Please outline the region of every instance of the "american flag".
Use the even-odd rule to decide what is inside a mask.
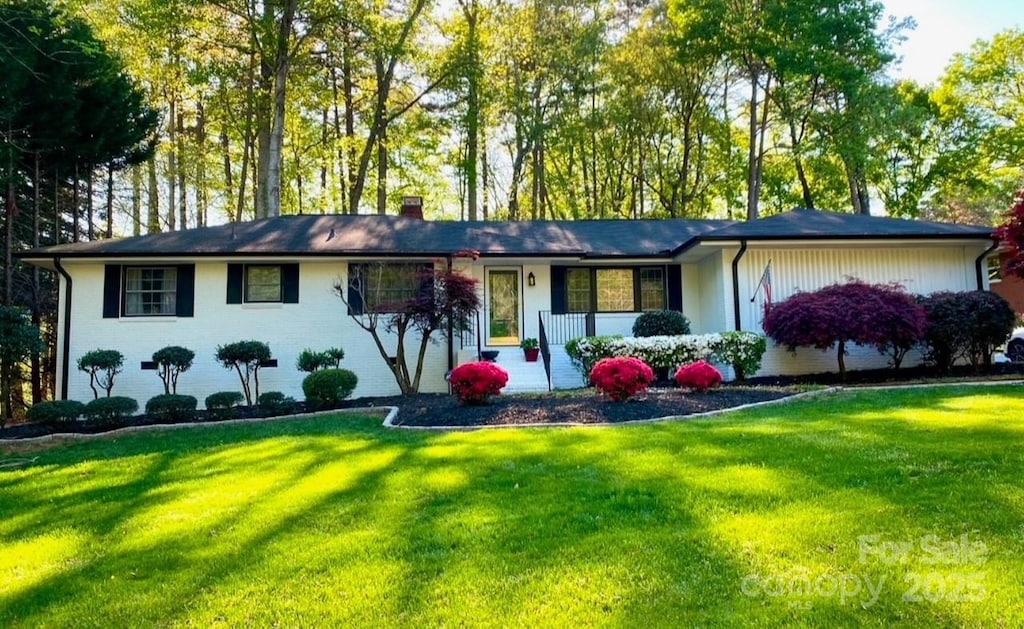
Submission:
[[[765,299],[765,309],[769,308],[772,304],[772,278],[771,271],[772,261],[770,258],[761,276],[758,284],[754,291],[754,295],[751,299],[753,302],[759,292],[763,287]]]

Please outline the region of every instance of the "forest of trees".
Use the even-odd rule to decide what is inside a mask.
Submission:
[[[0,0],[0,180],[5,194],[3,303],[25,305],[41,323],[53,309],[52,279],[11,263],[10,252],[60,242],[165,231],[287,213],[394,213],[402,195],[423,195],[428,216],[436,219],[749,218],[801,207],[995,224],[1011,202],[1024,166],[1024,31],[1008,30],[954,57],[939,81],[929,86],[894,80],[897,48],[913,19],[890,17],[872,0]]]

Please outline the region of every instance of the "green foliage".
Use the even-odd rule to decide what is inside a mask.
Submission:
[[[281,415],[290,413],[294,410],[296,403],[294,398],[286,396],[282,393],[277,391],[272,391],[261,394],[258,400],[258,406],[270,415]]]
[[[212,394],[206,397],[205,404],[207,410],[210,416],[215,419],[231,419],[234,415],[234,407],[241,403],[245,398],[239,391],[224,391]]]
[[[193,351],[180,346],[167,346],[155,352],[152,356],[152,360],[157,364],[159,376],[163,382],[165,394],[176,394],[176,388],[179,376],[191,368],[195,355]]]
[[[668,310],[645,312],[637,317],[632,327],[633,337],[668,336],[690,334],[690,324],[688,319],[680,312]]]
[[[258,399],[259,393],[259,370],[262,364],[271,359],[271,350],[267,344],[259,341],[247,340],[218,346],[215,354],[216,358],[224,367],[229,369],[234,368],[240,379],[247,405],[252,406],[254,399]]]
[[[535,349],[539,348],[539,343],[538,339],[534,338],[526,338],[521,341],[520,345],[521,349],[527,350],[528,349]]]
[[[123,368],[124,357],[122,353],[116,350],[107,350],[97,349],[86,353],[78,359],[77,364],[79,370],[89,374],[90,386],[94,394],[94,399],[99,399],[99,389],[106,391],[106,396],[110,397],[116,375],[122,372]]]
[[[13,414],[13,405],[12,392],[14,384],[14,377],[20,363],[32,355],[42,350],[42,343],[39,337],[39,330],[31,324],[31,320],[27,312],[20,308],[0,305],[0,406],[0,428]]]
[[[767,342],[764,336],[756,333],[743,331],[727,331],[720,334],[721,340],[715,345],[714,354],[719,360],[732,366],[736,380],[741,381],[747,377],[756,373],[760,368],[762,359],[767,349]]]
[[[340,348],[332,348],[322,351],[315,351],[307,348],[301,351],[297,358],[296,365],[297,369],[304,372],[311,373],[329,367],[339,367],[341,362],[345,355],[344,350]]]
[[[29,421],[44,423],[69,423],[77,420],[84,413],[85,405],[80,402],[71,400],[56,400],[37,403],[28,409],[26,416]]]
[[[148,415],[166,421],[179,422],[194,420],[197,406],[197,398],[187,395],[165,394],[156,396],[147,401],[145,408]]]
[[[351,395],[358,382],[357,376],[349,370],[336,368],[319,370],[305,377],[302,384],[307,403],[311,409],[321,409],[330,408]]]
[[[122,396],[112,396],[101,398],[97,398],[87,403],[84,408],[83,414],[88,421],[98,424],[104,425],[121,423],[136,413],[139,407],[137,401],[131,398]]]
[[[565,349],[572,363],[583,376],[587,378],[598,360],[612,355],[608,347],[613,340],[622,339],[621,335],[604,335],[589,337],[577,337],[566,342]]]

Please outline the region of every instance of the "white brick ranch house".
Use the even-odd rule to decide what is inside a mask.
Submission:
[[[483,304],[478,327],[429,347],[421,391],[447,391],[444,375],[453,365],[476,358],[479,349],[499,349],[498,362],[510,371],[509,391],[579,386],[581,377],[571,369],[562,347],[568,339],[586,334],[629,334],[635,317],[644,310],[675,309],[689,317],[694,334],[739,329],[760,332],[764,291],[757,286],[770,260],[773,301],[853,277],[869,282],[898,282],[914,293],[988,288],[985,262],[994,245],[989,228],[801,210],[752,221],[691,220],[492,222],[435,222],[412,216],[324,215],[289,216],[129,238],[52,246],[20,254],[24,261],[57,272],[59,281],[57,397],[89,400],[88,376],[75,370],[76,359],[93,348],[119,349],[127,360],[113,392],[143,401],[162,392],[160,380],[145,365],[155,350],[174,343],[196,351],[194,367],[181,378],[179,390],[202,400],[212,392],[239,389],[238,377],[213,359],[217,345],[250,338],[270,345],[277,365],[261,371],[261,391],[277,390],[301,399],[302,374],[294,365],[300,350],[342,346],[347,355],[342,365],[359,374],[355,397],[398,394],[397,385],[369,335],[353,322],[332,287],[371,263],[387,264],[376,289],[401,295],[414,271],[424,265],[452,266],[478,279]],[[759,374],[808,373],[834,369],[834,354],[802,349],[795,355],[771,346]],[[542,363],[524,363],[518,344],[522,338],[543,336],[552,355],[550,375]],[[872,350],[854,349],[847,363],[851,369],[885,366],[885,359]]]

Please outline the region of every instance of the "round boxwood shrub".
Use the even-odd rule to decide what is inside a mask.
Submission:
[[[197,406],[197,399],[193,396],[173,394],[164,394],[153,397],[146,402],[146,413],[151,416],[165,421],[180,422],[194,419]]]
[[[349,370],[337,368],[333,369],[322,369],[307,376],[303,381],[302,386],[309,408],[318,409],[329,408],[346,398],[353,392],[358,382],[357,376]]]
[[[294,398],[285,396],[282,392],[276,391],[270,391],[260,395],[258,402],[259,407],[265,411],[268,415],[281,415],[293,412],[296,402]]]
[[[91,401],[85,405],[83,413],[87,420],[94,423],[104,425],[120,423],[129,418],[137,412],[139,407],[137,401],[131,398],[123,396],[111,396],[113,397],[98,398]]]
[[[224,391],[211,394],[205,398],[205,406],[211,418],[218,419],[231,419],[234,415],[234,407],[244,401],[244,396],[239,391]]]
[[[81,402],[70,400],[57,400],[38,403],[32,406],[27,411],[26,416],[29,421],[44,423],[66,423],[75,421],[84,413],[84,406]]]
[[[488,361],[482,361],[462,364],[453,369],[449,377],[453,393],[462,404],[483,404],[493,395],[497,395],[508,382],[508,373],[497,365]]]
[[[701,360],[682,366],[675,372],[675,380],[680,387],[687,388],[700,392],[706,391],[712,388],[716,388],[721,385],[723,378],[719,370],[705,361]]]
[[[690,324],[687,318],[680,312],[668,310],[646,312],[637,317],[633,325],[632,330],[634,337],[669,336],[690,334]]]
[[[640,359],[632,357],[615,357],[600,359],[590,373],[590,379],[593,385],[603,394],[613,401],[624,401],[646,392],[654,378],[653,369]]]

